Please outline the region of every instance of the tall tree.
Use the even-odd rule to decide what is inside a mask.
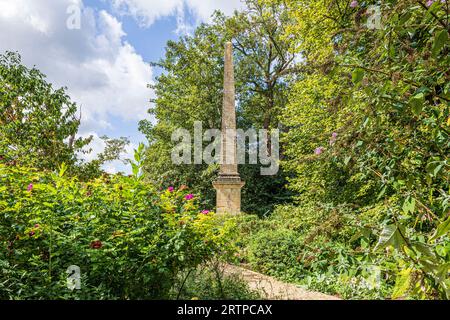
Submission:
[[[73,165],[76,161],[76,153],[89,143],[89,139],[75,138],[81,120],[76,117],[77,108],[66,93],[64,88],[54,90],[51,85],[45,81],[45,77],[37,68],[29,69],[22,65],[20,54],[8,52],[0,57],[0,156],[16,163],[46,169],[54,169],[64,162],[68,165]]]
[[[279,125],[279,114],[286,104],[291,70],[295,63],[295,56],[290,50],[287,40],[283,40],[284,28],[287,18],[281,5],[263,6],[260,1],[248,0],[246,11],[227,17],[219,12],[215,14],[212,24],[204,24],[198,27],[192,36],[186,36],[177,42],[170,41],[167,45],[165,58],[153,65],[164,68],[165,73],[158,77],[154,88],[157,96],[149,113],[156,118],[157,123],[153,125],[148,120],[140,123],[141,131],[145,133],[150,143],[147,153],[147,162],[145,169],[148,179],[167,185],[178,182],[194,186],[207,197],[207,205],[214,206],[214,192],[210,186],[217,173],[217,166],[197,165],[185,165],[177,166],[171,163],[170,153],[175,144],[171,142],[171,134],[177,128],[186,128],[192,132],[194,121],[202,121],[203,129],[220,128],[223,84],[223,49],[226,41],[233,40],[236,82],[238,127],[243,129],[254,128],[277,129]],[[285,200],[290,195],[283,187],[285,183],[285,176],[283,172],[274,177],[261,177],[258,165],[246,165],[241,167],[241,175],[244,180],[251,181],[251,189],[243,188],[243,210],[263,214],[270,211],[274,204]]]
[[[258,0],[246,1],[247,8],[240,12],[236,13],[230,19],[221,14],[216,14],[215,26],[225,37],[233,40],[237,58],[237,78],[241,86],[238,92],[242,117],[251,123],[251,126],[267,129],[278,128],[280,112],[286,104],[291,78],[298,55],[292,49],[290,39],[285,38],[286,27],[290,25],[291,20],[284,6],[280,3],[266,4]]]

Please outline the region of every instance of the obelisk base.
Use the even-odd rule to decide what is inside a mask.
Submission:
[[[241,189],[246,183],[240,180],[239,176],[233,176],[219,175],[218,179],[214,183],[213,181],[213,186],[216,190],[216,212],[219,214],[226,214],[237,215],[241,214]]]

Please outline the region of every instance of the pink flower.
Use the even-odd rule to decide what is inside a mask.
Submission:
[[[34,184],[30,183],[27,188],[27,191],[30,192],[32,191],[34,186],[32,185]]]
[[[34,226],[35,228],[39,228],[41,226],[39,224],[35,224]]]
[[[172,186],[168,187],[168,191],[171,192],[175,191],[174,190],[174,188],[175,187]]]
[[[330,145],[332,145],[336,142],[338,134],[335,132],[333,132],[329,142]]]
[[[316,148],[314,152],[316,154],[314,155],[319,155],[323,153],[325,149],[324,147],[319,147],[317,148]]]
[[[434,3],[434,0],[429,0],[426,2],[426,6],[429,7]]]
[[[194,195],[193,194],[189,194],[185,196],[185,200],[190,200],[194,198]]]
[[[200,212],[205,215],[209,214],[210,211],[208,210],[204,210]]]
[[[358,1],[354,0],[350,3],[350,7],[353,8],[357,7],[358,5]]]
[[[34,231],[30,231],[29,233],[29,237],[33,237],[35,234],[35,232]]]

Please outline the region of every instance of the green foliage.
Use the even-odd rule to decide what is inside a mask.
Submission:
[[[148,148],[141,144],[135,154],[132,177],[101,175],[100,164],[118,157],[128,140],[105,139],[107,148],[96,161],[76,166],[75,153],[90,141],[74,138],[80,122],[74,116],[76,108],[62,89],[54,91],[39,71],[22,67],[18,56],[10,53],[0,57],[0,160],[8,165],[0,164],[0,242],[7,250],[1,252],[0,298],[164,298],[244,298],[253,296],[241,282],[222,278],[215,269],[204,272],[198,266],[220,252],[222,259],[249,264],[255,269],[307,287],[347,298],[450,299],[450,126],[449,35],[448,2],[436,1],[431,5],[416,0],[364,1],[351,8],[349,0],[246,0],[246,9],[229,17],[217,12],[212,23],[199,26],[194,34],[168,43],[165,58],[153,65],[164,69],[153,87],[157,95],[150,113],[158,122],[141,121],[140,129],[148,138]],[[217,175],[218,165],[174,165],[171,160],[172,132],[181,127],[193,132],[194,121],[202,121],[203,129],[220,128],[223,79],[223,46],[228,40],[233,40],[236,82],[238,128],[282,129],[281,171],[276,177],[260,177],[259,166],[245,165],[239,168],[246,185],[243,191],[243,211],[257,214],[226,220],[198,212],[214,206],[214,191],[210,185]],[[83,290],[71,292],[65,288],[65,271],[70,264],[81,265]],[[370,5],[380,6],[380,25],[369,29]],[[14,162],[59,171],[61,174],[15,167]],[[195,190],[194,200],[185,200],[186,184]],[[295,194],[298,206],[289,204]],[[76,175],[86,183],[64,175]]]
[[[364,211],[357,211],[344,206],[336,207],[330,205],[318,207],[306,204],[302,207],[286,206],[279,206],[270,218],[262,219],[248,217],[240,221],[238,225],[240,237],[236,244],[240,247],[239,257],[243,263],[247,262],[256,270],[272,275],[284,280],[306,286],[311,289],[340,296],[346,299],[381,299],[391,294],[394,283],[395,272],[390,269],[394,261],[379,253],[374,253],[369,246],[378,240],[368,227],[377,224],[379,208],[368,208]]]
[[[302,266],[298,263],[296,263],[300,253],[300,239],[296,233],[288,229],[278,229],[259,232],[252,240],[249,245],[249,254],[248,258],[253,268],[264,273],[283,278],[294,279],[302,276]]]
[[[289,19],[281,5],[273,6],[264,6],[260,1],[248,0],[246,11],[227,17],[217,12],[212,23],[200,25],[192,36],[186,36],[177,41],[168,41],[165,58],[153,65],[163,68],[165,72],[157,78],[153,88],[156,94],[155,104],[148,112],[159,121],[153,125],[148,121],[141,121],[140,128],[149,141],[144,167],[145,179],[166,187],[173,181],[190,186],[205,195],[206,206],[213,207],[215,195],[211,185],[218,175],[218,165],[174,165],[171,160],[171,151],[176,143],[170,140],[174,129],[184,128],[193,133],[194,121],[201,121],[204,129],[221,129],[221,113],[223,97],[223,60],[225,42],[233,39],[236,85],[238,127],[245,130],[250,128],[261,129],[274,129],[279,127],[279,117],[281,110],[285,107],[295,55],[289,49],[289,41],[283,38],[283,27]],[[281,169],[276,177],[260,177],[260,165],[243,165],[241,171],[241,177],[251,188],[244,187],[243,210],[262,215],[269,213],[275,205],[287,200],[292,192],[285,189],[286,175]],[[210,143],[205,141],[204,147]]]
[[[120,159],[122,154],[129,143],[128,139],[124,137],[116,139],[105,136],[101,137],[107,147],[93,160],[89,162],[82,161],[77,155],[93,152],[88,146],[92,140],[92,136],[86,139],[76,137],[81,119],[76,117],[77,106],[66,93],[66,88],[54,89],[45,79],[45,75],[35,68],[29,69],[23,65],[19,53],[7,52],[0,56],[0,159],[6,160],[11,164],[17,164],[42,169],[55,170],[64,162],[68,167],[68,174],[76,176],[83,180],[99,177],[104,173],[101,166],[108,162]]]
[[[45,81],[45,76],[36,69],[29,69],[21,64],[21,57],[16,53],[8,52],[0,56],[0,157],[12,162],[40,168],[55,169],[63,162],[72,165],[76,162],[75,154],[91,141],[88,139],[74,139],[81,121],[75,117],[77,109],[76,104],[72,102],[66,93],[64,88],[54,90],[51,85]]]
[[[212,258],[217,253],[226,254],[229,250],[227,234],[233,227],[233,221],[217,223],[214,213],[202,214],[197,205],[197,198],[186,200],[187,190],[177,190],[158,193],[153,188],[132,177],[108,176],[86,182],[80,182],[75,178],[66,178],[64,174],[66,167],[62,166],[59,173],[55,173],[0,164],[0,246],[5,249],[0,251],[0,298],[7,299],[136,299],[171,298],[170,293],[180,273],[193,269]],[[67,269],[71,264],[81,268],[81,290],[70,290],[66,287]]]
[[[381,265],[394,258],[395,263],[382,266],[398,276],[393,297],[449,298],[449,258],[445,250],[449,243],[448,226],[450,179],[448,157],[450,153],[449,120],[450,115],[448,70],[449,56],[447,3],[436,1],[429,8],[422,2],[404,0],[379,3],[374,1],[358,3],[356,8],[348,7],[348,1],[314,1],[292,0],[287,2],[287,11],[296,22],[286,28],[286,36],[296,42],[296,50],[301,53],[304,60],[299,80],[292,88],[288,105],[281,116],[288,129],[283,138],[286,157],[282,166],[294,175],[290,180],[290,187],[301,194],[300,202],[330,203],[356,209],[355,213],[371,207],[382,208],[376,221],[369,226],[379,240],[369,242],[375,255],[382,257],[377,263]],[[367,24],[369,8],[373,3],[379,5],[381,10],[381,23],[379,29],[370,29]],[[267,3],[279,3],[275,0],[268,0]]]

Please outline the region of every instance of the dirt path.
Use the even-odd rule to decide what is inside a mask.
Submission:
[[[340,300],[339,298],[321,293],[308,291],[296,285],[282,282],[271,277],[237,266],[227,264],[223,266],[224,274],[229,275],[237,275],[249,284],[250,289],[257,291],[261,294],[263,298],[270,300]]]

